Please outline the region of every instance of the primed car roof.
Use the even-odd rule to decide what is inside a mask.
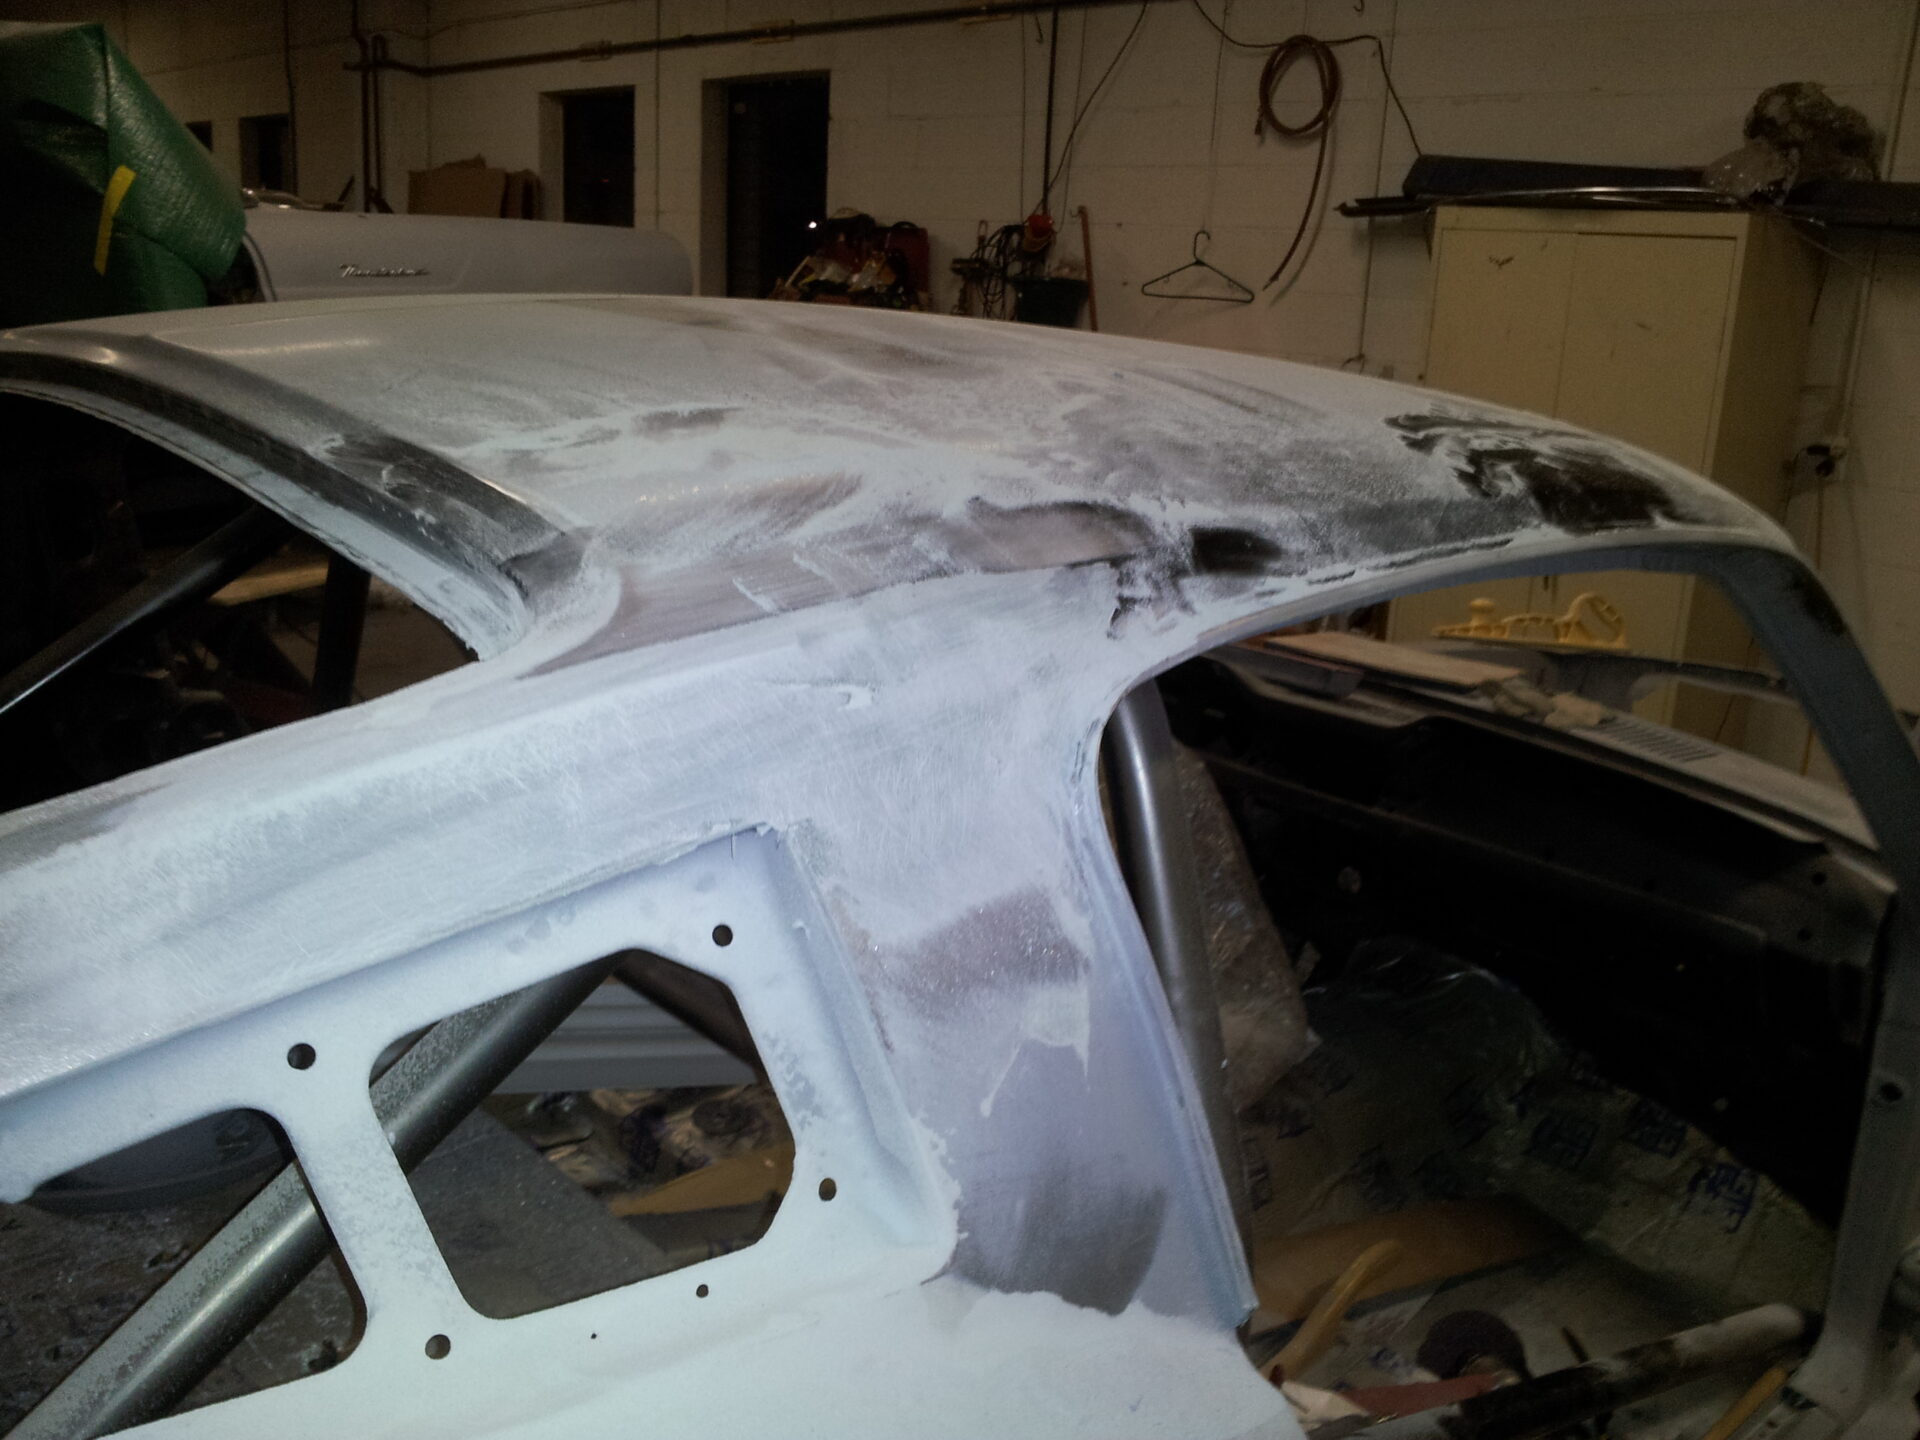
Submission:
[[[808,746],[828,769],[964,713],[1058,770],[1058,727],[1095,734],[1107,706],[1134,680],[1285,607],[1339,608],[1342,594],[1392,575],[1432,583],[1492,551],[1518,560],[1622,544],[1704,541],[1788,549],[1777,528],[1722,490],[1643,453],[1544,421],[1386,383],[1257,357],[997,323],[760,302],[571,296],[420,298],[247,307],[71,323],[0,335],[0,385],[108,413],[203,461],[418,599],[476,648],[484,662],[350,711],[267,733],[0,818],[0,1095],[425,943],[473,921],[740,827],[800,821],[828,802],[777,793],[792,782],[713,741],[716,730],[760,726],[761,747]],[[1088,715],[1035,714],[1013,725],[986,680],[1003,672],[1070,688]],[[412,868],[388,909],[343,914],[307,876],[330,865],[367,876],[370,901]],[[875,657],[932,632],[941,670],[912,679]],[[251,936],[301,933],[301,963],[261,967]],[[568,834],[567,846],[522,846],[490,863],[500,833]],[[858,713],[898,690],[885,739]],[[471,864],[457,878],[424,856],[466,846]],[[801,737],[801,692],[836,697]],[[91,887],[113,872],[117,909],[103,917]],[[138,1007],[123,998],[128,969],[152,979]]]
[[[1727,493],[1649,455],[1548,422],[1382,382],[1253,356],[1031,327],[829,307],[651,297],[409,298],[199,311],[42,327],[0,340],[0,380],[30,372],[29,356],[79,362],[93,373],[60,372],[74,386],[133,382],[230,412],[230,420],[294,442],[309,462],[298,486],[262,493],[296,520],[358,550],[337,512],[358,508],[418,559],[366,557],[488,655],[569,606],[582,582],[620,584],[676,611],[623,629],[623,647],[942,574],[1036,569],[1129,558],[1144,594],[1202,570],[1307,581],[1454,552],[1646,529],[1731,528],[1773,545],[1785,539]],[[435,599],[434,569],[492,570],[491,607]],[[1590,501],[1557,516],[1516,462],[1529,455]],[[1482,418],[1456,443],[1429,444],[1434,411]]]

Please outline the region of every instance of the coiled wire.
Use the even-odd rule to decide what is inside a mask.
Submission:
[[[1309,231],[1325,169],[1330,133],[1342,91],[1342,75],[1336,51],[1346,45],[1372,43],[1387,92],[1398,113],[1416,154],[1425,153],[1392,78],[1383,38],[1374,33],[1360,33],[1329,40],[1299,33],[1277,43],[1245,40],[1233,35],[1207,11],[1201,0],[1190,0],[1194,11],[1228,44],[1240,49],[1269,51],[1258,82],[1256,134],[1271,132],[1291,140],[1316,139],[1318,143],[1313,179],[1296,231],[1283,257],[1262,288],[1271,288],[1285,273],[1299,251]],[[1293,124],[1282,121],[1273,108],[1273,95],[1291,67],[1307,58],[1313,62],[1319,86],[1320,100],[1306,120]]]
[[[1318,138],[1312,180],[1294,235],[1277,266],[1261,288],[1270,289],[1286,271],[1306,239],[1319,195],[1332,127],[1342,88],[1342,72],[1332,44],[1307,34],[1296,34],[1273,46],[1259,76],[1256,135],[1269,131],[1290,139]],[[1319,101],[1307,118],[1292,125],[1280,119],[1273,107],[1273,94],[1288,71],[1302,60],[1312,61],[1319,87]]]

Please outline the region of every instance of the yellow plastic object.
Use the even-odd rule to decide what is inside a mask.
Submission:
[[[136,172],[124,165],[116,167],[104,194],[96,240],[93,264],[96,273],[104,276],[106,272],[112,234],[113,220],[136,176]]]
[[[1702,1440],[1728,1440],[1760,1410],[1785,1384],[1789,1377],[1787,1367],[1776,1365],[1764,1373],[1742,1396],[1738,1398],[1704,1435]]]
[[[0,230],[0,328],[94,316],[203,306],[208,300],[207,286],[230,269],[247,228],[239,187],[220,173],[208,152],[168,110],[97,23],[75,24],[0,24],[0,190],[9,202]]]
[[[1260,1328],[1305,1318],[1330,1285],[1346,1273],[1356,1256],[1383,1240],[1397,1240],[1403,1248],[1398,1262],[1377,1270],[1355,1300],[1364,1300],[1395,1290],[1406,1290],[1513,1262],[1567,1245],[1566,1235],[1537,1212],[1516,1201],[1489,1197],[1422,1204],[1341,1224],[1279,1236],[1257,1238],[1252,1270],[1260,1305]]]
[[[1621,650],[1628,649],[1627,626],[1623,614],[1604,595],[1588,591],[1575,597],[1565,614],[1523,613],[1495,619],[1495,601],[1482,598],[1469,602],[1470,619],[1462,623],[1434,627],[1434,636],[1535,644],[1547,643],[1582,648]]]
[[[1342,1320],[1371,1280],[1398,1259],[1403,1248],[1398,1240],[1385,1240],[1368,1247],[1352,1262],[1314,1306],[1291,1339],[1266,1367],[1268,1379],[1296,1378],[1327,1351]]]

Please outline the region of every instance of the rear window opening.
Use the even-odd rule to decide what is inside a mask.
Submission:
[[[1863,1006],[1890,895],[1845,801],[1770,757],[1753,737],[1806,724],[1757,649],[1700,686],[1614,647],[1506,644],[1483,637],[1381,643],[1362,611],[1327,632],[1310,625],[1220,648],[1160,676],[1144,711],[1130,698],[1108,730],[1104,793],[1117,849],[1189,1049],[1195,1044],[1160,947],[1178,940],[1140,871],[1141,855],[1168,836],[1191,843],[1197,925],[1218,1018],[1220,1105],[1229,1113],[1222,1163],[1238,1196],[1259,1305],[1243,1333],[1251,1363],[1290,1391],[1310,1420],[1407,1413],[1583,1363],[1775,1301],[1814,1310],[1823,1303],[1865,1074]],[[1766,1368],[1756,1359],[1617,1407],[1611,1434],[1706,1430]],[[1167,778],[1157,841],[1130,769]],[[1158,705],[1167,725],[1157,760],[1142,714]],[[1688,695],[1715,710],[1705,736],[1690,720]]]
[[[0,528],[0,742],[17,761],[0,771],[0,810],[35,803],[273,727],[389,692],[456,667],[471,655],[436,619],[314,540],[279,522],[218,475],[104,420],[39,399],[0,395],[0,429],[10,449],[6,526]],[[154,602],[137,615],[127,613],[141,595]]]

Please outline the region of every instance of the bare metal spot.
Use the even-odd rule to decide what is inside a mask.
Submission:
[[[1248,529],[1237,527],[1202,526],[1191,531],[1192,560],[1195,571],[1202,574],[1261,574],[1276,570],[1288,559],[1285,550],[1268,537]]]
[[[697,407],[654,411],[637,416],[634,425],[635,433],[643,437],[658,438],[717,429],[738,407]]]
[[[1672,490],[1655,475],[1635,467],[1629,458],[1598,438],[1556,428],[1482,415],[1460,415],[1438,412],[1392,416],[1386,422],[1412,451],[1446,461],[1466,489],[1485,500],[1525,497],[1547,523],[1576,536],[1617,529],[1650,527],[1661,520],[1680,521],[1696,518],[1683,512]]]

